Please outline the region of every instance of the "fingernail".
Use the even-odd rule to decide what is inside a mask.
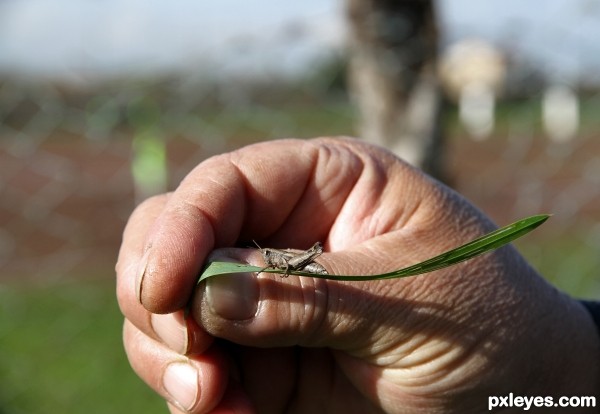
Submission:
[[[189,411],[196,405],[198,397],[199,390],[198,371],[188,363],[179,362],[175,362],[168,365],[164,371],[162,380],[164,389],[169,395],[174,403],[184,410]]]
[[[145,275],[149,259],[151,249],[149,246],[146,250],[139,263],[137,272],[136,277],[136,293],[138,301],[142,303],[141,297],[142,293],[141,294],[143,281]]]
[[[183,312],[175,312],[177,313],[165,314],[151,314],[151,324],[154,331],[164,344],[173,350],[181,354],[185,354],[188,350],[188,336],[187,325],[183,319]]]
[[[226,275],[214,277],[207,281],[206,286],[207,302],[213,312],[223,318],[230,320],[244,320],[253,317],[256,313],[258,308],[259,294],[259,289],[256,277],[253,273],[241,273],[243,274]]]

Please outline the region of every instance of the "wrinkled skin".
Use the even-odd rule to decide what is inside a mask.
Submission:
[[[267,247],[307,249],[316,241],[324,242],[325,252],[318,260],[332,274],[375,274],[409,265],[466,242],[495,228],[491,221],[459,195],[378,148],[350,139],[325,138],[307,141],[286,140],[261,143],[206,160],[193,170],[174,192],[149,199],[135,210],[126,227],[117,265],[117,295],[125,319],[124,345],[133,370],[166,400],[171,412],[230,413],[478,413],[486,411],[489,395],[591,395],[599,389],[598,371],[599,343],[592,320],[577,302],[548,285],[510,246],[446,269],[413,278],[363,282],[342,282],[262,273],[215,277],[195,288],[198,273],[211,252],[214,257],[263,265],[259,250],[231,248],[236,245],[251,246],[252,239]],[[183,319],[183,308],[190,304],[191,318]]]

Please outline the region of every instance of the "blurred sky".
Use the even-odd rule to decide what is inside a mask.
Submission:
[[[168,2],[163,0],[0,0],[0,71],[61,76],[148,72],[167,72],[175,70],[262,71],[280,71],[292,73],[306,69],[317,57],[344,46],[343,0],[306,0],[295,2],[271,0],[180,0]],[[446,39],[457,39],[465,36],[482,35],[548,68],[559,76],[579,76],[582,72],[593,73],[600,70],[600,0],[487,0],[439,0],[439,11]]]

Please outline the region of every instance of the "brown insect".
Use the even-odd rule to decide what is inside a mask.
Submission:
[[[304,271],[319,274],[328,274],[327,270],[321,265],[313,260],[323,253],[323,247],[321,243],[317,242],[310,248],[306,250],[286,249],[283,250],[270,248],[262,248],[255,242],[261,253],[266,266],[257,273],[270,268],[284,270],[285,272],[281,277],[288,277],[290,271]]]

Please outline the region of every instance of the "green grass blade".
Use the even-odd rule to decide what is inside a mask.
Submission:
[[[503,246],[523,236],[539,226],[551,216],[547,215],[538,215],[526,218],[499,229],[452,250],[446,252],[425,261],[409,267],[392,272],[380,275],[380,278],[387,278],[411,276],[430,272],[454,265],[461,262],[491,251]]]
[[[398,278],[419,275],[451,266],[501,247],[523,236],[539,226],[548,219],[551,215],[536,215],[518,221],[454,249],[417,264],[391,272],[377,275],[326,275],[297,271],[290,271],[289,274],[301,276],[306,276],[336,280],[364,281],[369,280]],[[254,266],[228,262],[210,262],[203,271],[198,282],[202,281],[210,277],[225,274],[249,272],[258,272],[262,268]],[[276,273],[285,273],[279,269],[268,269],[263,272]]]
[[[258,267],[239,263],[225,262],[216,262],[209,262],[207,266],[204,268],[202,273],[198,282],[200,282],[210,277],[215,276],[234,273],[257,272],[262,268]]]

